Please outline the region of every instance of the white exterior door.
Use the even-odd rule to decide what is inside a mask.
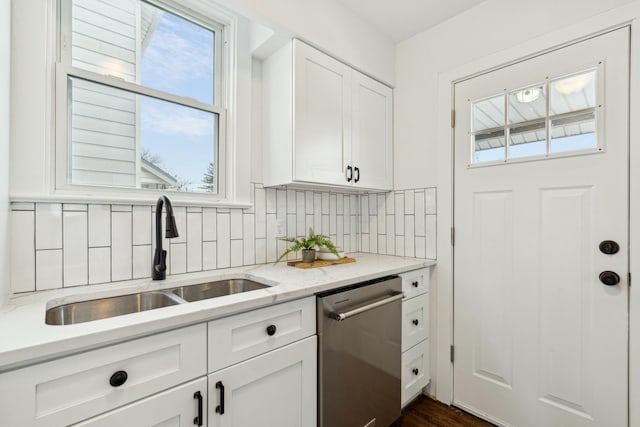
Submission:
[[[393,190],[393,147],[392,143],[393,105],[392,89],[356,71],[353,71],[353,92],[352,100],[353,104],[352,127],[352,167],[354,167],[354,185],[364,188]]]
[[[317,336],[305,339],[219,371],[209,376],[209,425],[213,427],[262,427],[266,426],[305,427],[316,425],[317,419],[316,403],[317,389]]]
[[[352,71],[350,67],[297,40],[294,43],[294,124],[294,177],[296,181],[343,185],[348,185],[345,176],[345,170],[351,151],[350,119],[351,115],[351,81]]]
[[[627,426],[628,340],[628,108],[629,32],[626,27],[459,83],[455,86],[456,126],[455,130],[454,363],[454,404],[502,425],[524,427]],[[600,243],[611,239],[619,245],[618,253],[608,255]]]

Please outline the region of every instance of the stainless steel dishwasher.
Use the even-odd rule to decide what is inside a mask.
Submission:
[[[401,303],[402,295],[400,278],[393,276],[335,290],[317,295],[317,319],[319,342],[318,353],[318,395],[319,403],[318,414],[320,427],[387,427],[401,416]]]

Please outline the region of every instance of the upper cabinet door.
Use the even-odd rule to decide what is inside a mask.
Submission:
[[[392,89],[354,70],[352,76],[352,100],[353,104],[352,115],[352,154],[355,186],[387,190],[393,190],[393,110]]]
[[[347,185],[345,170],[349,164],[351,152],[350,118],[351,114],[351,85],[352,71],[350,67],[297,40],[294,43],[294,151],[294,168],[293,179],[297,181],[328,184]]]

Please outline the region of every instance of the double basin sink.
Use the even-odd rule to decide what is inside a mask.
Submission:
[[[267,285],[246,279],[229,279],[178,287],[164,290],[150,291],[133,294],[70,303],[51,307],[46,312],[45,322],[49,325],[67,325],[81,323],[149,310],[245,292],[267,288]]]

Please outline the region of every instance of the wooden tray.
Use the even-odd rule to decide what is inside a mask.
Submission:
[[[356,262],[355,258],[344,257],[344,258],[333,260],[315,260],[314,262],[310,263],[305,262],[301,261],[288,261],[286,265],[304,269],[324,267],[339,264],[343,264]]]

